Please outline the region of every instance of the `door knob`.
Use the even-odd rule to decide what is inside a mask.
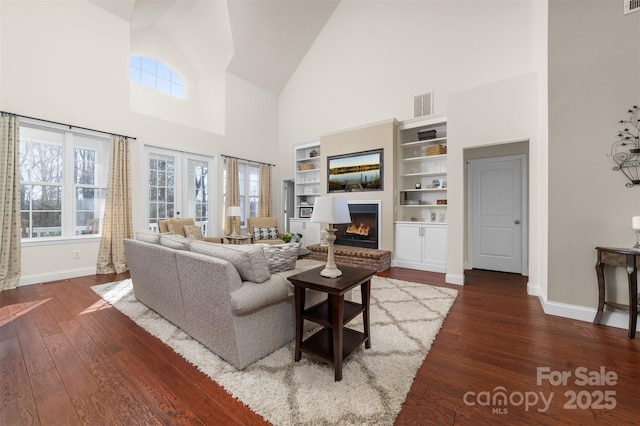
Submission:
[[[520,224],[521,223],[520,220],[515,220],[515,224]]]

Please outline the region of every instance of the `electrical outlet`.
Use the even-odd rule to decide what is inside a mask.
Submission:
[[[80,254],[79,250],[75,250],[73,253],[73,259],[80,259]]]

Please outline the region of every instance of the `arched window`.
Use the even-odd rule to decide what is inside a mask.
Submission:
[[[132,82],[151,89],[180,99],[184,99],[184,83],[181,77],[167,66],[158,60],[139,56],[130,56],[130,80]]]

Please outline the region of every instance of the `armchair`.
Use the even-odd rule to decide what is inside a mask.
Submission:
[[[158,220],[158,228],[160,233],[171,233],[183,236],[188,237],[185,232],[185,227],[190,226],[195,226],[194,219],[190,218],[182,219],[172,218],[174,219]],[[204,237],[203,240],[209,242],[217,243],[221,243],[224,241],[220,238],[216,237]]]
[[[253,238],[253,243],[271,244],[284,244],[284,240],[282,238],[283,234],[278,227],[278,219],[275,217],[248,217],[247,220],[247,231],[249,235]],[[257,240],[254,238],[255,232],[255,228],[278,228],[278,238],[263,239]]]

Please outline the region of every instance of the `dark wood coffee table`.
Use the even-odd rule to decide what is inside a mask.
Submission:
[[[303,352],[334,366],[335,381],[340,381],[342,377],[342,365],[345,358],[364,343],[366,349],[371,348],[369,307],[370,301],[370,287],[371,277],[375,274],[376,270],[371,270],[340,266],[343,275],[337,278],[325,278],[319,274],[325,265],[288,277],[294,286],[296,324],[294,360],[298,363]],[[306,289],[311,289],[322,292],[327,293],[328,297],[325,301],[304,310]],[[323,326],[320,330],[305,340],[302,340],[304,320],[308,320]],[[361,289],[362,297],[361,303],[345,301],[344,294],[359,285]],[[347,323],[363,313],[364,333],[344,327]]]

